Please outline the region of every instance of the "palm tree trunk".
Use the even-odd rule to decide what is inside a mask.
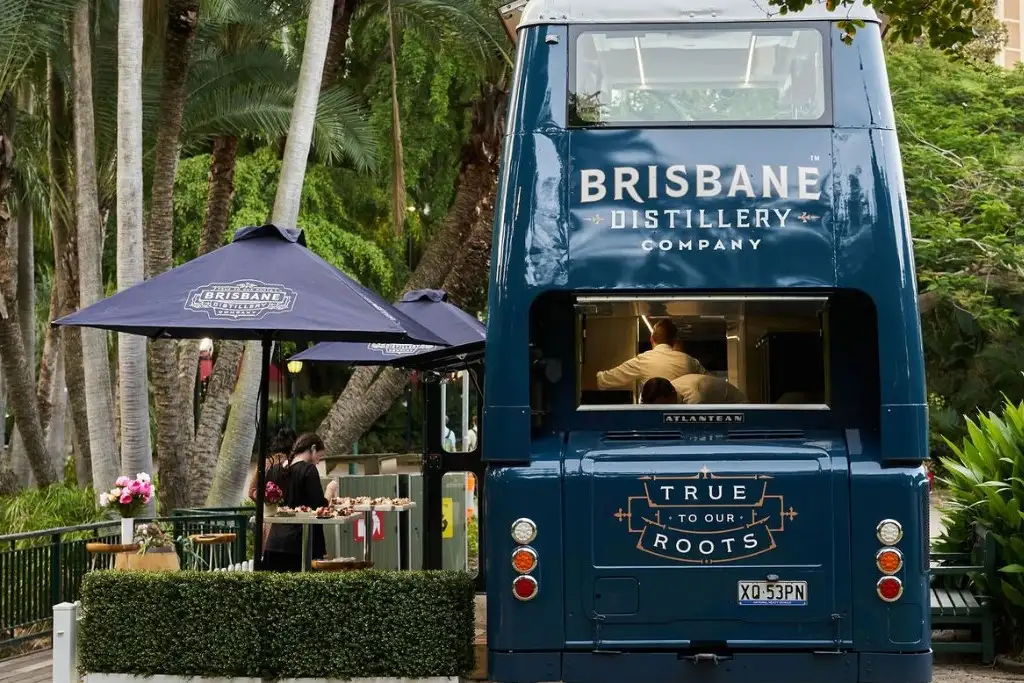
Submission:
[[[334,0],[311,0],[307,29],[298,84],[271,220],[276,225],[286,227],[297,227],[301,195],[308,158],[330,32]]]
[[[47,60],[48,95],[48,151],[50,174],[49,200],[53,249],[55,266],[54,270],[55,282],[53,286],[58,292],[57,307],[51,314],[52,320],[67,315],[76,309],[80,300],[78,281],[78,249],[77,228],[73,219],[73,208],[70,201],[73,195],[68,170],[68,153],[69,143],[67,132],[70,127],[64,85]],[[92,479],[91,462],[87,426],[86,391],[81,332],[77,327],[62,327],[59,332],[64,362],[64,378],[67,388],[67,403],[73,434],[77,484],[81,487],[88,486]]]
[[[120,0],[118,17],[117,194],[116,216],[117,222],[117,284],[119,292],[132,287],[144,280],[142,156],[142,96],[141,92],[143,33],[143,0]],[[133,473],[144,472],[151,473],[153,463],[150,442],[146,339],[138,335],[118,334],[118,373],[120,408],[120,435],[122,471]],[[151,501],[146,514],[154,513],[155,505]]]
[[[334,0],[311,0],[306,36],[296,95],[271,220],[276,226],[297,227],[301,195],[318,101],[329,37]],[[233,407],[225,431],[217,468],[230,472],[247,465],[251,458],[255,436],[255,409],[260,376],[252,367],[261,365],[261,350],[259,342],[246,343],[242,374],[232,398]]]
[[[197,428],[191,418],[197,409],[193,388],[195,384],[199,357],[199,341],[187,340],[180,344],[178,362],[178,392],[184,403],[179,422],[180,437],[191,481],[212,476],[216,463],[216,456],[220,448],[220,436],[233,387],[243,346],[235,341],[222,345],[216,361],[214,375],[207,388],[207,395]],[[198,255],[206,254],[222,245],[227,230],[234,191],[234,178],[237,156],[238,140],[235,136],[226,135],[214,137],[209,174],[209,185],[203,230]],[[230,374],[230,381],[213,382],[221,368],[221,360],[232,357],[230,365],[225,367]],[[190,493],[190,505],[201,505],[203,500],[196,500],[194,493]],[[197,449],[210,457],[196,456]],[[207,444],[203,439],[211,439]]]
[[[47,398],[47,404],[50,408],[50,417],[48,423],[44,428],[47,450],[50,454],[58,480],[64,481],[64,468],[66,456],[66,443],[65,439],[66,429],[67,394],[64,378],[64,355],[57,344],[53,344],[58,350],[54,361],[53,380],[50,385],[50,392]]]
[[[79,247],[80,305],[84,308],[103,298],[101,251],[103,239],[99,208],[95,156],[95,130],[92,91],[89,0],[81,0],[73,18],[72,59],[74,106],[76,205]],[[81,332],[86,393],[87,427],[89,435],[93,482],[96,487],[109,487],[120,472],[113,426],[115,422],[111,396],[110,370],[105,332],[83,328]]]
[[[323,74],[322,89],[327,89],[336,84],[345,64],[346,46],[350,35],[352,18],[361,0],[335,0],[330,36]]]
[[[150,213],[146,238],[147,250],[147,273],[150,278],[172,268],[173,198],[174,182],[179,156],[179,141],[183,111],[187,94],[186,83],[199,10],[199,0],[171,0],[168,4],[168,21],[164,51],[163,80],[155,151]],[[157,455],[161,477],[160,498],[163,509],[168,510],[184,506],[189,496],[187,464],[184,459],[185,444],[182,440],[187,433],[182,424],[192,413],[184,407],[185,399],[178,385],[177,342],[170,340],[157,340],[152,343],[152,374],[157,425]]]
[[[41,488],[56,482],[56,473],[46,450],[45,437],[40,423],[35,388],[25,351],[17,302],[13,264],[9,253],[2,253],[0,257],[0,347],[3,351],[0,356],[8,391],[8,399],[15,417],[15,423],[36,483]],[[10,221],[4,205],[0,204],[0,242],[5,241],[10,227]],[[4,162],[0,157],[0,195],[4,194]],[[4,141],[0,140],[0,150]]]
[[[387,0],[388,42],[391,65],[392,134],[393,156],[392,205],[395,233],[400,236],[403,234],[404,222],[404,216],[406,209],[406,190],[404,178],[404,150],[403,150],[398,89],[397,60],[395,45],[395,35],[391,0]]]
[[[48,326],[45,332],[37,386],[37,402],[39,407],[40,419],[43,430],[47,432],[52,415],[53,409],[52,397],[54,384],[58,382],[57,364],[59,357],[62,361],[59,346],[59,336],[55,329]],[[48,314],[49,319],[53,320],[58,307],[59,294],[56,281],[52,281]]]
[[[30,376],[34,378],[35,374],[36,340],[35,328],[36,310],[34,243],[34,213],[30,201],[25,197],[19,204],[17,219],[17,304],[22,325],[23,342],[29,365]]]
[[[245,473],[239,475],[239,468],[247,472],[248,461],[233,460],[229,457],[217,458],[223,447],[219,438],[229,406],[227,401],[231,396],[230,388],[235,382],[236,372],[242,353],[242,344],[235,342],[228,342],[221,345],[216,366],[210,379],[193,453],[192,471],[212,472],[212,474],[195,480],[209,482],[207,487],[196,487],[196,499],[193,504],[215,507],[236,505],[240,502],[245,483]],[[248,415],[255,419],[256,406],[254,401],[252,406],[231,406],[231,419],[236,419],[236,413],[242,420]],[[257,361],[246,368],[245,361],[238,382],[245,381],[247,372],[255,372],[258,381],[258,355]]]
[[[441,287],[451,271],[467,237],[482,219],[485,224],[493,210],[493,198],[497,184],[498,151],[503,124],[506,99],[503,91],[492,89],[482,95],[475,104],[473,122],[469,140],[463,148],[463,166],[457,181],[455,199],[439,232],[431,239],[423,256],[402,291]],[[329,453],[347,453],[360,436],[387,410],[400,393],[406,381],[404,373],[386,369],[374,382],[375,368],[359,368],[351,377],[344,390],[319,428]],[[381,383],[380,393],[371,393]]]

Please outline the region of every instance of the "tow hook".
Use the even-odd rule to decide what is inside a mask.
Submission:
[[[699,653],[684,657],[691,660],[695,664],[699,664],[703,662],[709,662],[717,666],[720,662],[730,660],[732,657],[719,655],[712,653]]]

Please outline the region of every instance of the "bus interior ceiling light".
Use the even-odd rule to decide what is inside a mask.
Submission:
[[[523,601],[528,601],[534,598],[538,591],[538,583],[534,577],[527,575],[520,575],[513,580],[513,593],[518,600]]]
[[[880,522],[877,527],[876,532],[878,540],[883,544],[889,546],[894,546],[902,539],[903,531],[901,524],[895,520],[891,519],[885,519]]]
[[[649,333],[653,333],[653,327],[646,315],[641,315],[640,317],[648,329]]]
[[[880,572],[887,575],[892,575],[898,572],[903,566],[903,558],[902,554],[897,548],[887,547],[879,550],[876,554],[876,565]]]
[[[903,585],[899,578],[892,576],[886,576],[879,579],[876,585],[876,592],[881,599],[886,602],[894,602],[900,598],[903,592]]]
[[[538,563],[538,557],[536,551],[531,547],[520,547],[513,551],[512,556],[512,563],[513,567],[518,573],[523,574],[529,573],[535,569]]]
[[[513,540],[521,545],[525,545],[532,542],[535,538],[537,533],[537,528],[535,524],[532,520],[525,518],[521,518],[512,523],[511,533]]]

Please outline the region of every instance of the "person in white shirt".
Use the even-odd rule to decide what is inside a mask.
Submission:
[[[471,426],[466,437],[465,452],[474,452],[477,446],[477,419],[475,415],[471,419]]]
[[[708,374],[688,374],[672,380],[672,384],[679,396],[679,402],[683,404],[722,404],[745,403],[749,401],[742,391],[725,380]]]
[[[447,452],[456,452],[456,440],[455,435],[449,426],[449,421],[447,416],[444,417],[444,426],[443,443],[444,447]]]
[[[632,388],[636,381],[645,382],[650,378],[661,377],[670,381],[687,374],[705,374],[706,371],[699,361],[687,354],[673,348],[678,336],[678,330],[670,320],[662,320],[654,325],[651,335],[652,349],[638,355],[614,368],[596,373],[597,388],[603,390]]]

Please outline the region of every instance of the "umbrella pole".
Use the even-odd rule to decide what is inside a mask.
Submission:
[[[263,524],[266,483],[267,433],[269,381],[269,367],[272,343],[269,337],[263,337],[262,344],[261,375],[258,408],[258,424],[259,432],[257,436],[259,441],[257,469],[256,514],[256,531],[254,535],[254,570],[259,571],[262,567],[263,539]]]

